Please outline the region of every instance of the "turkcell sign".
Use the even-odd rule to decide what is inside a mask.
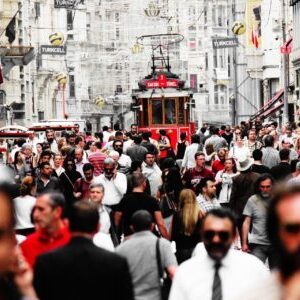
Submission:
[[[238,46],[238,39],[236,38],[214,38],[212,39],[213,47],[214,49],[227,48],[233,48]]]
[[[70,8],[74,7],[76,0],[54,0],[54,7],[57,8]]]
[[[57,46],[45,45],[41,45],[41,54],[52,55],[66,55],[66,47],[64,46]]]

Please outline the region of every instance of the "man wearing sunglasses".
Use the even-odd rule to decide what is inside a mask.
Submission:
[[[255,281],[259,281],[267,277],[269,273],[263,263],[254,256],[232,249],[230,249],[235,238],[236,226],[235,218],[229,210],[222,208],[209,211],[204,218],[202,224],[201,233],[205,249],[206,249],[180,266],[177,271],[174,278],[169,300],[192,300],[205,299],[209,300],[244,299],[236,297],[243,291],[247,289],[251,282]]]

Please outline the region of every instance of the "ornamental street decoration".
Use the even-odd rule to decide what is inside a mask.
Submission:
[[[54,33],[49,35],[49,40],[51,44],[51,45],[56,46],[61,46],[63,44],[64,40],[64,35],[60,32],[56,32]]]

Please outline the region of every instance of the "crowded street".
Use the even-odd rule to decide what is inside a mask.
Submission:
[[[286,300],[300,300],[300,0],[42,0],[0,0],[0,300]]]

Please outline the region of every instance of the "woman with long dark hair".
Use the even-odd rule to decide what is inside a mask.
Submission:
[[[30,170],[25,163],[25,161],[21,151],[16,151],[14,157],[14,161],[11,165],[12,170],[13,170],[15,182],[20,185],[22,181],[27,174],[28,172],[29,174]]]
[[[64,188],[64,194],[66,202],[66,214],[68,214],[70,208],[75,201],[75,199],[73,193],[74,185],[77,179],[81,178],[81,174],[77,171],[76,172],[76,167],[74,159],[70,157],[66,157],[65,161],[64,159],[63,167],[65,171],[58,177],[61,181]]]

